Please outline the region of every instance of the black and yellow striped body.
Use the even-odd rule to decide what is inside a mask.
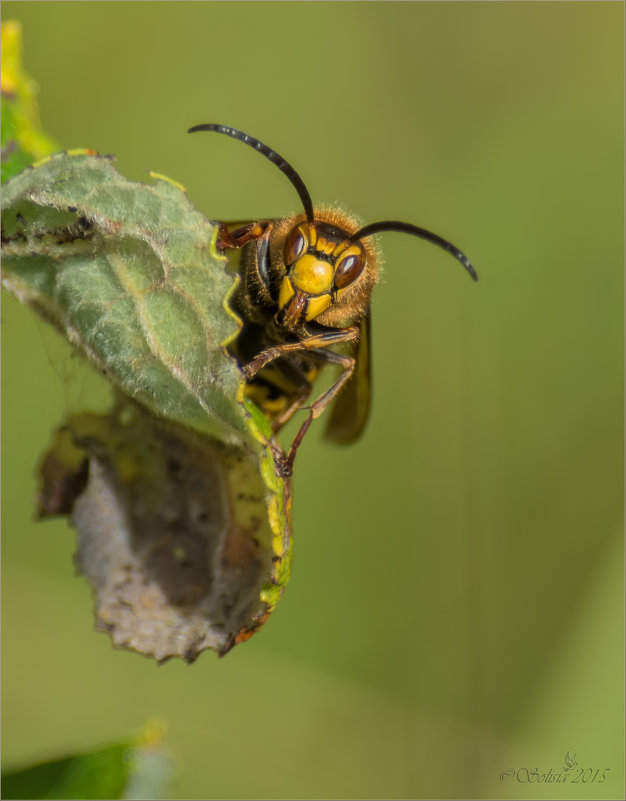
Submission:
[[[372,289],[379,277],[380,258],[372,236],[385,231],[396,231],[424,239],[447,251],[462,264],[474,281],[478,276],[466,255],[447,240],[419,226],[395,220],[385,220],[362,226],[349,214],[333,208],[315,209],[310,194],[300,176],[284,158],[259,140],[231,126],[209,123],[190,127],[189,132],[207,131],[227,135],[255,149],[285,174],[299,195],[304,213],[279,220],[262,220],[236,225],[219,224],[218,248],[240,250],[241,286],[234,302],[243,323],[242,331],[230,348],[247,380],[246,393],[268,417],[277,432],[301,407],[310,412],[294,438],[285,463],[285,474],[290,473],[299,446],[313,419],[320,415],[331,401],[335,401],[325,432],[327,438],[346,445],[358,439],[367,421],[370,403],[370,301]],[[335,382],[310,404],[307,400],[322,368],[329,363],[343,368]]]
[[[305,405],[325,364],[336,363],[346,369],[347,361],[354,362],[354,374],[334,403],[339,409],[331,417],[326,436],[334,441],[348,443],[358,438],[366,423],[369,406],[369,357],[360,362],[358,354],[368,348],[369,302],[372,288],[378,276],[376,247],[350,243],[347,237],[359,226],[352,218],[335,210],[319,210],[313,227],[300,217],[226,226],[222,236],[223,245],[233,247],[252,232],[255,236],[242,246],[238,268],[242,283],[234,300],[235,310],[243,321],[243,329],[229,350],[243,367],[253,362],[258,355],[278,346],[291,348],[282,355],[278,355],[247,380],[246,394],[269,418],[275,430],[279,431],[297,410]],[[345,341],[344,329],[359,330],[362,334]],[[343,396],[350,399],[349,408],[341,409]],[[305,340],[309,345],[298,347]]]

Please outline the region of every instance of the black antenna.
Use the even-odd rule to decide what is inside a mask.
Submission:
[[[303,206],[309,224],[314,224],[313,204],[309,193],[303,181],[292,166],[276,152],[257,139],[233,127],[217,124],[201,124],[189,128],[187,132],[191,133],[199,131],[205,131],[221,133],[236,139],[254,148],[278,167],[288,178],[297,191]]]
[[[396,221],[383,221],[372,223],[365,226],[349,237],[349,241],[355,241],[379,232],[388,231],[395,231],[407,233],[424,239],[442,248],[453,255],[456,259],[460,261],[468,272],[474,281],[478,280],[477,274],[469,259],[457,248],[451,243],[438,235],[420,227],[407,223]]]

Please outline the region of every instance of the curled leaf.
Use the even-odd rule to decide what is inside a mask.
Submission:
[[[177,655],[190,662],[208,647],[223,654],[256,631],[274,608],[288,579],[291,553],[289,480],[284,477],[284,455],[262,413],[244,398],[242,374],[225,346],[239,332],[240,322],[227,305],[238,281],[215,248],[216,226],[194,209],[180,186],[160,177],[153,186],[129,181],[115,171],[110,159],[84,152],[58,154],[22,172],[6,184],[2,208],[3,286],[50,322],[113,383],[120,401],[111,415],[76,415],[60,428],[41,468],[40,515],[69,514],[79,534],[78,565],[95,590],[97,627],[108,631],[116,646],[132,649],[161,661]]]
[[[108,631],[116,647],[127,648],[162,661],[178,656],[191,663],[202,650],[213,649],[222,654],[254,632],[266,619],[281,592],[290,549],[284,496],[279,491],[280,481],[265,480],[264,472],[245,450],[233,448],[152,416],[136,405],[125,403],[109,416],[86,414],[71,417],[60,430],[43,462],[39,510],[42,517],[70,512],[78,534],[77,566],[95,590],[97,627]]]

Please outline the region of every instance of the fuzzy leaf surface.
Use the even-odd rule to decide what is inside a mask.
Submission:
[[[85,152],[59,154],[23,171],[4,185],[2,212],[3,284],[11,293],[34,308],[61,331],[124,394],[145,405],[153,413],[230,444],[242,444],[249,439],[242,409],[236,398],[241,376],[234,361],[226,352],[223,344],[237,333],[239,323],[224,303],[233,287],[233,277],[226,272],[226,259],[215,251],[216,227],[194,208],[180,186],[159,178],[152,186],[128,180],[116,171],[110,158]]]

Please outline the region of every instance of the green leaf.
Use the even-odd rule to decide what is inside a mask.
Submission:
[[[75,415],[60,428],[41,468],[40,515],[69,514],[79,533],[78,564],[94,589],[97,626],[110,634],[114,644],[163,661],[176,656],[192,662],[207,647],[223,654],[253,634],[268,619],[288,580],[291,555],[290,485],[283,472],[284,455],[261,411],[244,398],[245,381],[227,347],[242,325],[227,303],[240,280],[214,245],[218,228],[193,208],[181,186],[159,176],[153,186],[127,180],[115,170],[109,158],[84,151],[54,155],[8,181],[3,192],[2,221],[3,286],[55,326],[115,387],[119,404],[109,415]]]
[[[126,395],[140,402],[156,414],[231,444],[242,444],[248,439],[245,419],[236,395],[242,378],[233,359],[225,351],[224,344],[238,332],[238,321],[224,306],[235,280],[226,271],[226,259],[215,251],[216,227],[195,210],[180,187],[160,178],[151,186],[125,179],[114,168],[109,158],[82,153],[58,154],[16,176],[5,185],[2,210],[3,282],[6,288],[49,320]]]
[[[94,799],[121,799],[125,782],[127,767],[124,762],[124,754],[130,744],[120,744],[93,753],[64,758],[44,763],[19,771],[3,774],[2,779],[2,793],[4,798],[19,799],[76,799],[85,798]]]
[[[22,67],[22,58],[21,25],[15,21],[6,21],[1,25],[1,77],[2,99],[2,182],[16,174],[29,164],[59,149],[52,139],[43,133],[39,121],[38,111],[36,103],[37,85]]]
[[[2,797],[12,799],[95,799],[156,798],[167,797],[171,771],[171,761],[163,746],[162,733],[154,724],[148,724],[140,738],[89,752],[74,755],[34,765],[24,769],[2,773]]]

